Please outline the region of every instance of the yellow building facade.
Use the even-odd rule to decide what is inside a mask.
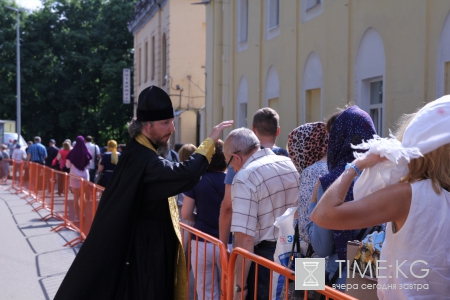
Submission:
[[[276,144],[285,147],[289,131],[304,123],[323,120],[337,109],[352,101],[370,114],[380,136],[387,136],[403,113],[411,113],[424,104],[450,92],[450,1],[440,0],[375,0],[300,0],[296,1],[274,0],[210,0],[206,6],[207,39],[206,78],[206,97],[207,129],[224,119],[234,119],[237,127],[250,126],[254,112],[261,107],[270,106],[280,113],[281,132]]]
[[[134,70],[133,74],[134,90],[134,113],[136,113],[138,96],[142,90],[152,85],[158,86],[165,90],[171,97],[175,113],[175,124],[176,130],[171,139],[172,145],[176,143],[187,143],[198,144],[201,117],[205,104],[205,62],[206,40],[205,7],[201,5],[191,5],[192,1],[180,0],[144,0],[135,4],[135,13],[127,28],[134,34]]]

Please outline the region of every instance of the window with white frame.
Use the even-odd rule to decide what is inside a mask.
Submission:
[[[369,114],[372,119],[377,133],[381,136],[383,135],[383,116],[384,112],[383,110],[384,106],[383,95],[383,83],[382,79],[377,81],[373,81],[369,83],[369,101]]]
[[[239,0],[238,3],[237,10],[238,20],[237,33],[238,43],[242,43],[247,41],[248,37],[248,0]]]
[[[269,12],[268,29],[270,30],[275,28],[279,26],[279,13],[280,9],[279,8],[280,4],[279,0],[269,0],[269,4],[268,8]]]

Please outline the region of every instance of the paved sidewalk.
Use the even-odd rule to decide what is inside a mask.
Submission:
[[[14,195],[14,190],[6,191],[10,185],[8,180],[8,185],[0,185],[0,299],[17,299],[21,300],[32,299],[53,299],[59,286],[81,245],[72,248],[62,246],[68,241],[78,236],[75,232],[68,230],[63,230],[57,233],[50,231],[54,227],[62,222],[52,219],[45,223],[39,219],[49,214],[47,210],[32,211],[34,207],[39,206],[36,202],[33,206],[26,203],[32,199],[21,199],[25,194]]]

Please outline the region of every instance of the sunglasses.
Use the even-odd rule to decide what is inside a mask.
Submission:
[[[226,166],[226,169],[228,169],[232,161],[234,156],[232,155]],[[236,151],[232,154],[236,154],[240,152],[242,150],[237,150],[239,151]]]

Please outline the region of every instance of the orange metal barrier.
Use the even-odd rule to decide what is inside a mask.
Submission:
[[[256,264],[255,277],[255,287],[258,279],[258,267],[262,266],[269,269],[271,272],[270,276],[269,295],[272,295],[272,283],[273,273],[275,272],[291,280],[295,280],[295,274],[289,269],[241,248],[238,247],[233,249],[228,264],[228,275],[231,280],[227,281],[226,299],[233,299],[234,295],[234,278],[236,261],[239,256],[243,258],[242,270],[237,270],[244,275],[245,264],[253,262]],[[357,300],[357,299],[325,285],[325,290],[317,290],[317,292],[325,296],[327,300],[329,299],[340,300]],[[308,300],[308,291],[305,291],[304,296],[304,300]],[[285,289],[288,290],[289,281],[285,280]],[[245,281],[238,284],[242,287],[245,286]],[[257,297],[257,291],[255,288],[255,300]],[[244,299],[244,293],[241,293],[241,299]],[[288,300],[288,295],[286,292],[285,299]]]
[[[83,178],[64,172],[58,171],[40,164],[29,162],[19,162],[13,161],[13,172],[11,188],[16,190],[15,194],[24,193],[23,199],[32,198],[26,203],[31,204],[37,203],[40,205],[34,207],[34,211],[43,210],[48,210],[49,214],[40,219],[46,221],[54,218],[63,222],[51,230],[57,232],[64,229],[72,230],[79,233],[79,237],[76,238],[63,245],[72,247],[83,242],[90,230],[95,213],[104,188],[90,182]]]
[[[183,244],[185,249],[188,279],[192,270],[194,278],[194,285],[192,288],[189,280],[188,280],[187,295],[193,288],[193,300],[198,299],[227,299],[226,294],[226,286],[228,275],[228,269],[227,265],[228,257],[226,246],[220,240],[198,230],[186,224],[180,222],[181,233],[183,238]],[[203,265],[203,268],[199,268],[199,265]],[[204,241],[199,241],[200,237]],[[212,267],[207,267],[208,263]],[[199,256],[199,252],[203,254]],[[214,283],[218,283],[216,287]]]

